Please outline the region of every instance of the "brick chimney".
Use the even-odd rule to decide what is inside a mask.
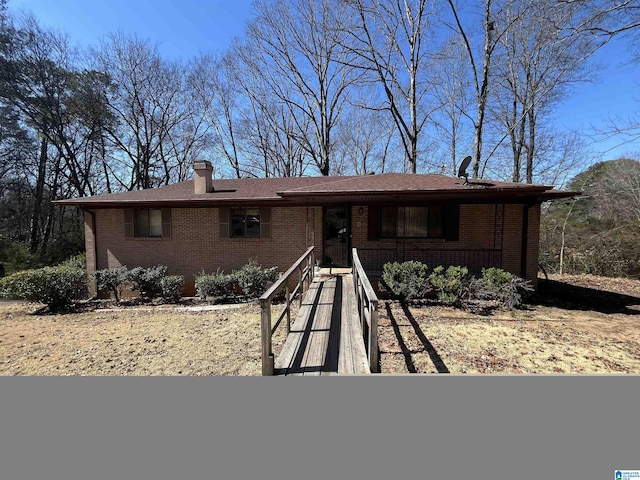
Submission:
[[[208,193],[213,191],[212,180],[212,176],[213,168],[211,162],[204,160],[199,160],[194,162],[194,185],[196,194]]]

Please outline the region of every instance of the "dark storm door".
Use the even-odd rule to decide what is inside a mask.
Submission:
[[[345,206],[340,207],[324,207],[323,243],[323,266],[348,267],[350,263],[350,226],[349,222],[350,214],[350,208]]]

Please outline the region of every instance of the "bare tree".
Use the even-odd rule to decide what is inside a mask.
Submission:
[[[601,40],[589,33],[586,29],[580,6],[572,3],[530,2],[526,0],[515,0],[508,3],[496,20],[505,26],[505,34],[501,36],[500,43],[502,47],[495,69],[496,85],[496,102],[502,106],[498,119],[504,126],[509,137],[513,156],[512,181],[532,183],[538,152],[537,144],[541,122],[564,95],[571,84],[584,79],[586,62],[602,44]]]
[[[434,115],[434,126],[438,136],[442,140],[441,148],[445,153],[443,157],[442,170],[456,176],[459,165],[458,159],[467,156],[469,142],[466,125],[470,123],[473,127],[473,121],[469,114],[472,100],[468,86],[471,82],[468,72],[465,47],[455,38],[450,38],[434,59],[433,66],[434,76],[439,79],[434,85],[434,94],[442,106]]]
[[[336,146],[336,168],[334,173],[339,174],[355,173],[357,175],[362,175],[374,172],[383,173],[394,159],[392,146],[397,145],[396,127],[387,112],[364,108],[352,107],[347,114],[337,139]],[[356,101],[357,105],[363,103]]]
[[[225,125],[220,131],[220,142],[230,146],[226,148],[227,152],[233,152],[233,156],[228,156],[236,176],[274,177],[299,176],[304,174],[310,161],[305,138],[309,134],[311,121],[308,117],[295,115],[295,111],[274,92],[271,83],[265,82],[261,71],[255,70],[259,66],[250,59],[252,48],[237,41],[224,59],[224,84],[229,85],[230,99],[224,100],[224,103],[233,102],[233,108],[224,107],[217,110],[227,112],[221,122]]]
[[[453,0],[447,0],[453,16],[451,28],[459,35],[466,48],[476,97],[474,128],[473,174],[482,176],[489,160],[499,149],[501,145],[508,137],[512,155],[511,180],[532,182],[534,178],[540,125],[545,117],[557,103],[573,81],[584,80],[583,69],[594,52],[617,34],[635,28],[635,21],[629,20],[623,26],[620,16],[621,12],[636,12],[637,0],[594,1],[578,0],[573,1],[483,0],[482,19],[482,33],[474,33],[472,10],[478,5],[474,4],[464,13]],[[501,127],[494,128],[496,136],[487,156],[483,152],[484,135],[488,120],[497,120]]]
[[[370,108],[382,108],[389,111],[396,126],[403,148],[408,168],[411,173],[416,173],[422,131],[432,112],[437,106],[429,105],[427,101],[432,83],[427,75],[426,63],[430,54],[429,47],[431,20],[434,14],[431,0],[396,0],[392,1],[372,0],[352,0],[348,2],[355,10],[357,23],[348,32],[347,45],[358,57],[360,66],[370,72],[373,78],[383,90],[386,102],[380,107],[370,104]]]
[[[208,149],[215,155],[225,158],[232,170],[234,177],[241,178],[243,174],[239,133],[239,108],[238,101],[241,90],[236,77],[236,72],[231,63],[231,55],[219,59],[210,55],[203,55],[193,62],[189,82],[197,106],[196,111],[202,112],[200,117],[207,127],[203,132],[207,137]],[[223,166],[213,162],[217,170],[224,170]]]
[[[357,81],[357,74],[348,59],[348,54],[343,47],[344,29],[348,12],[344,5],[330,0],[314,0],[307,2],[297,2],[285,0],[268,1],[260,0],[255,4],[258,15],[248,26],[246,44],[239,51],[246,66],[252,75],[258,75],[260,79],[269,89],[270,96],[285,106],[289,112],[287,116],[295,121],[297,129],[296,138],[301,143],[320,173],[326,175],[330,174],[334,131],[337,127],[351,86]]]
[[[604,40],[623,37],[619,41],[626,40],[629,46],[629,60],[635,67],[640,59],[640,3],[636,0],[611,0],[610,4],[601,7],[603,11],[599,12],[587,2],[585,6],[593,16],[601,15],[604,20],[596,25],[590,30]],[[608,139],[615,138],[620,142],[618,146],[637,141],[640,137],[640,113],[634,113],[625,118],[618,117],[606,119],[605,125],[594,129],[594,136],[599,139]],[[584,0],[579,1],[585,4]]]
[[[447,0],[454,18],[454,24],[449,26],[460,35],[465,46],[472,75],[475,98],[476,117],[474,121],[474,137],[472,159],[474,177],[478,177],[482,158],[483,137],[488,105],[490,98],[490,75],[495,52],[501,38],[510,28],[510,24],[502,25],[496,24],[495,18],[499,11],[494,0],[484,0],[481,19],[482,34],[477,41],[482,47],[477,49],[471,29],[463,25],[463,20],[458,7],[453,0]]]
[[[640,26],[640,3],[636,0],[559,0],[557,3],[561,6],[568,4],[578,7],[580,11],[581,22],[574,27],[577,31],[586,31],[601,38],[601,40],[605,41],[621,34],[631,32],[634,36],[638,36],[638,29]]]
[[[94,52],[99,68],[109,74],[116,88],[109,94],[109,109],[116,122],[107,129],[109,140],[117,153],[112,156],[108,164],[109,172],[121,187],[129,190],[167,184],[172,180],[172,168],[178,161],[173,148],[165,148],[170,138],[189,117],[185,109],[184,97],[180,94],[184,91],[185,80],[182,69],[179,65],[163,61],[154,47],[135,37],[126,37],[122,35],[113,35]]]
[[[243,134],[249,147],[249,157],[256,160],[249,160],[247,168],[254,176],[279,177],[302,176],[308,165],[308,156],[303,144],[298,138],[298,123],[292,116],[290,110],[278,102],[274,103],[265,102],[264,96],[260,101],[255,95],[251,95],[249,103],[249,109],[245,112],[246,116],[243,126]]]

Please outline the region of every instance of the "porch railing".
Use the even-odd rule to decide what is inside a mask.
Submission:
[[[315,263],[314,248],[312,245],[259,299],[261,307],[262,365],[262,375],[273,375],[274,369],[274,356],[272,348],[272,336],[280,324],[282,319],[286,317],[287,334],[289,333],[291,324],[291,301],[298,293],[301,304],[304,293],[313,280]],[[272,326],[272,314],[271,309],[273,299],[284,289],[285,291],[285,305]],[[299,273],[299,279],[294,289],[290,290],[290,279]]]
[[[363,334],[363,338],[368,357],[370,371],[373,373],[378,372],[378,334],[377,330],[378,322],[378,299],[361,263],[358,255],[357,248],[352,248],[353,276],[357,307]]]

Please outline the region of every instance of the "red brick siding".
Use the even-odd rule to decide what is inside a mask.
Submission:
[[[523,276],[521,256],[522,256],[522,238],[523,216],[525,209],[525,205],[505,205],[505,212],[503,254],[503,268],[519,276]],[[528,208],[528,225],[526,255],[527,253],[525,278],[536,284],[538,268],[540,212],[539,204]]]
[[[504,224],[502,262],[502,268],[516,275],[521,275],[521,257],[522,235],[522,219],[523,205],[505,205],[504,212]]]
[[[537,279],[539,264],[539,249],[540,227],[540,205],[536,205],[529,208],[529,228],[527,254],[527,272],[526,279],[530,280],[534,285],[534,287],[537,287]]]
[[[111,268],[123,265],[129,267],[140,266],[147,267],[159,264],[167,265],[169,274],[185,275],[186,293],[193,293],[194,277],[202,271],[213,272],[218,268],[227,272],[240,267],[252,258],[264,266],[278,266],[283,272],[306,250],[307,223],[307,208],[273,208],[271,212],[271,239],[240,239],[220,238],[218,208],[172,208],[172,238],[125,238],[124,225],[124,211],[120,209],[96,210],[97,244],[97,269]]]
[[[407,260],[414,258],[415,252],[422,252],[426,255],[428,251],[481,250],[490,250],[494,248],[494,221],[495,205],[462,205],[460,209],[460,218],[459,239],[455,241],[446,241],[442,239],[383,239],[372,241],[367,239],[368,207],[354,207],[352,211],[352,246],[359,249],[359,255],[365,267],[377,271],[381,270],[382,266],[386,261],[399,260]],[[438,265],[429,265],[433,267]]]
[[[95,210],[95,228],[97,243],[94,249],[94,234],[91,213],[85,213],[85,228],[88,270],[91,275],[97,269],[111,268],[123,265],[130,267],[139,266],[167,265],[169,273],[184,275],[186,283],[185,293],[193,294],[194,277],[202,271],[213,272],[219,268],[227,272],[240,267],[252,258],[264,266],[277,266],[284,272],[311,244],[316,246],[315,257],[322,259],[322,206],[275,208],[271,209],[271,239],[240,239],[220,238],[219,213],[218,208],[172,208],[172,238],[125,238],[123,209]],[[368,208],[364,206],[352,206],[352,231],[351,246],[359,249],[361,260],[380,270],[383,263],[414,251],[427,252],[431,250],[445,251],[484,250],[502,249],[501,267],[519,276],[521,265],[520,256],[522,241],[522,205],[504,205],[504,231],[501,244],[495,244],[499,237],[495,236],[496,205],[462,205],[460,209],[459,241],[409,239],[405,240],[384,239],[377,241],[367,241]],[[537,275],[539,224],[539,206],[529,208],[529,230],[527,260],[527,279],[535,280]]]
[[[379,272],[386,261],[411,259],[418,251],[428,258],[428,251],[483,251],[502,250],[497,259],[504,269],[521,276],[522,215],[523,205],[504,205],[503,228],[502,242],[496,232],[496,205],[487,204],[485,205],[461,205],[460,213],[459,239],[455,241],[447,241],[439,239],[383,239],[375,241],[367,241],[368,207],[355,205],[352,209],[352,247],[358,248],[360,257],[365,267]],[[539,207],[532,207],[529,212],[529,231],[527,261],[527,278],[533,280],[537,277],[537,259],[538,251]],[[493,254],[487,253],[486,258],[493,258]],[[481,257],[485,258],[484,254],[478,253]],[[428,265],[433,267],[438,265]]]
[[[96,270],[95,241],[94,227],[93,222],[93,217],[91,212],[85,210],[84,215],[85,226],[84,224],[85,234],[85,239],[86,259],[87,269],[89,276],[88,286],[90,295],[96,295],[96,288],[95,281],[91,277]]]

